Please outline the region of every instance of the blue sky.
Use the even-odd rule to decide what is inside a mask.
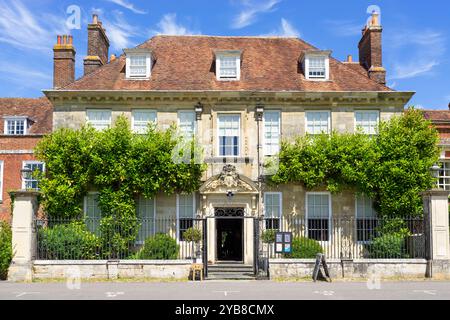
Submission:
[[[450,61],[448,53],[450,45],[450,2],[446,0],[412,1],[400,0],[369,1],[357,0],[336,1],[276,0],[245,0],[199,1],[113,0],[81,1],[71,0],[0,0],[0,97],[36,97],[41,95],[41,90],[52,87],[52,48],[58,34],[73,34],[77,53],[77,77],[82,76],[82,60],[86,53],[87,34],[86,27],[93,12],[98,13],[106,28],[111,42],[110,53],[121,54],[123,48],[134,46],[157,34],[253,35],[298,36],[322,49],[331,49],[335,58],[344,60],[349,53],[358,58],[357,44],[361,36],[361,30],[370,15],[366,11],[371,4],[381,8],[381,21],[384,28],[384,65],[388,71],[387,80],[389,85],[397,90],[414,91],[418,92],[410,103],[420,107],[436,109],[445,109],[450,101]],[[74,22],[67,10],[72,5],[79,6],[81,15],[80,29],[71,29],[66,22]]]

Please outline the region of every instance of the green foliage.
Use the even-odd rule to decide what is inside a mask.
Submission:
[[[262,241],[264,243],[274,243],[275,241],[275,237],[277,230],[275,229],[267,229],[263,231],[261,235]]]
[[[12,233],[10,225],[4,221],[0,221],[0,280],[5,280],[7,277],[8,269],[10,265],[13,256],[12,243]]]
[[[189,242],[193,242],[197,243],[201,241],[202,237],[203,236],[202,231],[197,228],[195,228],[191,227],[184,232],[183,235],[184,240]]]
[[[373,241],[368,247],[369,255],[370,258],[391,258],[408,258],[408,256],[405,252],[405,237],[400,234],[394,233],[392,234],[386,234],[376,238]]]
[[[316,258],[317,253],[323,253],[323,249],[319,242],[313,239],[302,237],[295,237],[292,242],[292,254],[284,254],[284,258],[305,259],[311,259]]]
[[[97,236],[89,232],[83,222],[77,221],[66,224],[59,224],[51,227],[39,229],[38,240],[39,238],[38,249],[47,259],[66,260],[100,259],[101,241]]]
[[[334,132],[329,135],[309,136],[302,136],[291,142],[283,142],[279,157],[279,171],[271,177],[272,184],[295,183],[302,183],[308,189],[326,188],[330,192],[336,193],[346,188],[355,189],[374,199],[375,208],[381,217],[394,217],[417,216],[422,213],[422,205],[420,193],[432,187],[435,180],[430,173],[430,168],[439,159],[438,134],[428,121],[424,120],[422,111],[410,108],[402,116],[396,117],[387,122],[381,122],[378,135],[373,137],[358,132],[354,134],[345,133],[341,134]]]
[[[136,195],[142,195],[147,198],[153,198],[158,192],[163,191],[168,195],[181,192],[191,193],[200,187],[200,178],[206,166],[197,164],[193,155],[199,152],[198,148],[178,148],[183,139],[178,136],[175,127],[162,131],[150,126],[145,134],[134,134],[130,129],[128,120],[122,115],[111,128],[98,132],[88,125],[78,130],[60,129],[42,139],[36,149],[37,158],[46,163],[47,175],[40,180],[40,187],[43,194],[42,205],[49,218],[81,218],[83,198],[89,190],[97,190],[99,194],[99,204],[102,214],[100,233],[106,254],[117,258],[127,254],[127,250],[136,238],[139,226],[136,220]],[[180,157],[185,161],[175,161]],[[192,147],[195,143],[187,144]]]
[[[135,256],[136,259],[163,260],[173,260],[177,259],[179,250],[179,246],[175,239],[166,234],[159,233],[154,236],[147,238],[144,243],[143,247],[139,250]]]
[[[99,202],[104,216],[127,217],[135,215],[135,196],[139,194],[152,199],[158,192],[163,191],[168,195],[180,192],[191,193],[199,188],[201,176],[206,165],[196,164],[194,156],[200,151],[193,141],[190,145],[192,150],[180,148],[182,138],[178,136],[175,126],[163,131],[150,125],[146,134],[133,134],[125,117],[121,115],[112,127],[103,131],[97,131],[88,125],[78,130],[60,129],[44,137],[38,145],[35,151],[38,158],[46,163],[46,176],[41,179],[40,186],[43,195],[42,204],[48,216],[55,218],[78,218],[82,213],[82,201],[88,190],[99,190]],[[181,157],[185,161],[173,161]]]

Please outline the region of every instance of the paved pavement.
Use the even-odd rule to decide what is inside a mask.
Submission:
[[[412,300],[441,299],[450,300],[450,281],[373,282],[335,282],[331,283],[255,281],[205,281],[203,282],[156,282],[126,283],[122,282],[74,283],[20,283],[0,282],[0,300],[45,300],[49,299],[66,300],[112,300],[116,299],[125,300],[131,299],[136,300],[144,299],[157,300],[198,300],[274,300],[281,299],[286,300],[309,299],[331,300],[344,299],[379,299],[383,300],[402,299]]]

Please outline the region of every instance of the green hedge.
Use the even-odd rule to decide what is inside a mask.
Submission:
[[[99,259],[101,250],[101,240],[95,235],[87,230],[86,225],[82,222],[77,221],[66,224],[62,224],[51,227],[40,229],[38,233],[38,248],[40,256],[42,256],[48,259],[63,260],[68,260]]]
[[[317,253],[323,253],[323,249],[319,242],[315,240],[303,237],[295,237],[292,242],[292,254],[284,254],[284,258],[305,259],[311,259],[316,258]]]
[[[372,243],[368,245],[369,257],[372,258],[384,258],[388,259],[397,258],[407,258],[409,257],[407,253],[405,253],[406,249],[405,244],[405,237],[399,234],[387,234],[382,236],[375,238]]]
[[[13,256],[12,245],[12,234],[10,225],[4,221],[0,221],[0,280],[5,280],[7,277],[8,269],[11,262]]]
[[[137,253],[133,258],[139,259],[158,260],[173,260],[177,259],[179,251],[179,246],[175,239],[166,234],[160,233],[146,239],[143,246]]]

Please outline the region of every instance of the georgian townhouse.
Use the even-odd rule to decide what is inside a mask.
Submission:
[[[38,189],[38,181],[30,175],[21,173],[23,169],[34,171],[39,170],[41,171],[45,169],[45,164],[36,160],[33,154],[34,148],[43,135],[52,132],[52,106],[46,97],[36,99],[20,98],[0,98],[0,105],[0,204],[0,219],[9,220],[11,211],[11,200],[7,191],[22,189]]]
[[[123,55],[109,57],[109,43],[106,31],[96,15],[88,28],[88,56],[84,58],[84,76],[74,82],[75,50],[71,36],[59,36],[54,49],[54,89],[43,91],[54,107],[53,128],[76,128],[89,123],[100,130],[112,125],[119,115],[126,115],[134,132],[139,132],[150,122],[154,122],[162,129],[176,123],[183,132],[195,136],[205,149],[203,161],[208,164],[201,188],[194,194],[168,196],[161,194],[150,200],[138,199],[144,203],[142,215],[152,217],[176,217],[185,221],[199,216],[209,218],[207,236],[208,261],[235,260],[251,264],[254,258],[254,225],[249,217],[265,216],[270,219],[266,227],[277,228],[285,217],[294,215],[320,222],[321,239],[327,242],[331,217],[342,216],[374,215],[369,200],[348,191],[335,195],[322,190],[308,191],[301,185],[287,185],[271,188],[260,177],[265,173],[262,165],[269,158],[276,158],[282,139],[291,139],[299,135],[337,132],[353,132],[359,126],[368,134],[374,134],[379,121],[401,114],[414,93],[396,91],[386,86],[386,72],[382,63],[382,28],[375,13],[371,23],[364,28],[359,45],[359,61],[354,61],[350,55],[345,62],[334,58],[331,50],[318,48],[298,38],[261,37],[191,36],[155,36],[137,47],[124,49]],[[85,210],[88,215],[98,213],[95,192],[87,196]],[[226,254],[218,245],[225,233],[235,241],[232,250]],[[217,219],[225,216],[237,219]]]

